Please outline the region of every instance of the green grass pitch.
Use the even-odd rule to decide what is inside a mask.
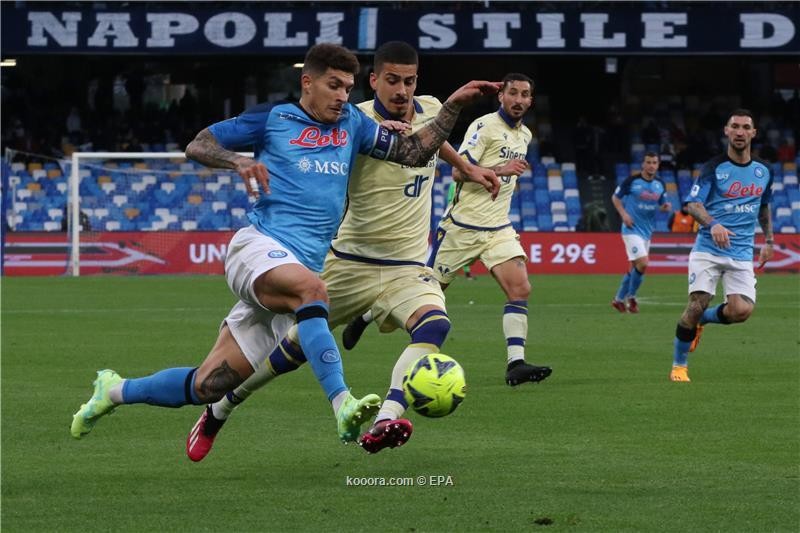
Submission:
[[[123,406],[80,442],[69,437],[70,417],[89,396],[95,369],[111,367],[125,376],[141,376],[165,367],[198,365],[215,339],[217,327],[234,300],[221,277],[6,278],[2,280],[2,531],[598,531],[798,531],[800,523],[800,276],[766,275],[759,278],[757,310],[746,324],[708,327],[698,351],[690,356],[691,384],[668,382],[675,325],[686,301],[685,276],[652,276],[642,285],[640,315],[621,315],[608,306],[619,276],[534,276],[529,318],[528,360],[555,368],[547,382],[511,389],[504,384],[505,349],[501,326],[503,294],[489,277],[453,283],[447,294],[452,330],[442,351],[457,358],[466,370],[467,399],[451,417],[431,420],[412,415],[416,432],[405,447],[369,456],[359,448],[338,443],[332,413],[308,367],[277,380],[248,401],[229,421],[209,458],[195,465],[184,456],[184,438],[201,410]],[[407,339],[405,334],[380,335],[372,325],[357,348],[344,354],[346,375],[355,394],[385,393],[392,365]],[[414,486],[347,486],[347,478],[363,480],[414,479]]]

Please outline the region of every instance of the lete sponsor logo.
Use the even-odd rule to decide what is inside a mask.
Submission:
[[[729,189],[721,195],[728,198],[736,198],[754,196],[761,196],[763,192],[763,188],[753,183],[746,185],[739,181],[735,181],[729,185]]]
[[[326,147],[330,145],[338,147],[346,146],[348,141],[348,132],[337,128],[333,128],[330,133],[323,135],[319,127],[313,126],[309,126],[302,130],[298,137],[289,141],[290,144],[306,148]]]

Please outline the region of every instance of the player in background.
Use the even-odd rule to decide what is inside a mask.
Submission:
[[[709,323],[730,324],[746,321],[753,311],[756,299],[756,280],[753,267],[755,225],[758,220],[765,237],[765,244],[759,252],[760,268],[773,257],[773,233],[770,205],[773,176],[769,164],[751,157],[751,143],[756,134],[756,126],[751,111],[737,108],[730,114],[724,129],[728,144],[725,154],[713,158],[704,165],[689,194],[685,199],[689,212],[701,226],[689,259],[689,301],[677,325],[670,379],[677,382],[689,382],[688,369],[688,353],[694,351],[700,340],[704,325]],[[725,299],[721,304],[708,309],[720,279],[723,284]]]
[[[187,156],[211,167],[236,169],[251,193],[257,196],[259,184],[263,192],[247,216],[253,224],[238,231],[229,243],[224,272],[230,288],[240,299],[222,323],[216,343],[200,367],[170,368],[139,379],[124,379],[112,370],[100,371],[94,383],[94,394],[74,415],[70,433],[77,439],[89,433],[99,418],[122,404],[143,403],[166,407],[212,403],[245,381],[264,361],[263,354],[270,353],[296,319],[300,343],[334,411],[339,436],[344,442],[357,440],[362,424],[379,408],[380,398],[373,394],[358,400],[351,395],[345,382],[338,348],[327,326],[328,296],[324,282],[317,276],[342,214],[351,167],[357,153],[412,166],[425,165],[449,135],[462,106],[481,94],[497,92],[499,83],[472,82],[455,91],[433,119],[412,136],[397,135],[386,128],[402,126],[398,123],[380,126],[347,101],[360,66],[356,57],[344,47],[322,43],[309,49],[301,75],[301,97],[299,103],[253,108],[235,118],[214,124],[200,132],[187,148]],[[238,155],[232,148],[253,145],[256,159]]]
[[[622,219],[621,233],[628,259],[631,263],[631,268],[625,275],[615,296],[610,304],[621,313],[626,312],[626,301],[628,312],[638,313],[639,309],[636,294],[643,280],[648,264],[648,257],[656,210],[670,211],[673,206],[666,200],[664,183],[657,175],[659,164],[659,155],[654,152],[647,152],[642,163],[640,175],[627,177],[616,189],[610,200]]]
[[[437,162],[435,155],[422,166],[415,167],[358,156],[355,162],[348,190],[348,207],[325,262],[322,277],[326,284],[330,301],[329,327],[333,329],[366,309],[374,310],[383,333],[403,328],[410,334],[410,342],[400,355],[392,371],[390,387],[371,430],[360,438],[361,445],[370,453],[404,444],[412,433],[412,424],[401,417],[407,407],[402,391],[402,378],[407,368],[422,355],[438,351],[450,328],[441,289],[426,266],[432,189]],[[357,105],[376,124],[386,120],[402,120],[416,132],[434,118],[443,104],[431,96],[414,97],[418,74],[417,50],[404,42],[394,41],[383,44],[376,50],[370,82],[377,98]],[[205,410],[187,438],[187,455],[194,461],[202,460],[210,451],[217,434],[235,407],[275,377],[294,370],[305,362],[306,354],[298,341],[296,328],[292,328],[285,339],[270,353],[263,354],[268,360],[245,383]],[[500,182],[492,171],[479,168],[462,160],[447,142],[439,150],[443,159],[462,169],[466,177],[496,194]]]
[[[437,229],[429,264],[444,290],[454,280],[459,270],[479,258],[497,281],[507,298],[502,321],[507,348],[506,384],[513,386],[526,382],[538,382],[548,377],[552,371],[549,367],[531,365],[524,360],[528,326],[528,299],[531,289],[526,266],[527,257],[509,220],[510,204],[517,178],[527,167],[525,156],[533,134],[521,121],[533,104],[534,82],[525,74],[511,73],[504,76],[502,88],[498,94],[500,106],[496,112],[482,116],[471,123],[460,146],[459,154],[472,163],[495,170],[501,177],[502,186],[496,202],[479,187],[471,183],[459,183],[454,199]],[[454,168],[454,177],[458,177],[459,171]]]

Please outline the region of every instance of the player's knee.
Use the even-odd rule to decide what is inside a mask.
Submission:
[[[634,268],[638,270],[640,274],[644,274],[649,264],[649,260],[647,257],[643,257],[636,260],[634,264]]]
[[[731,323],[737,323],[746,321],[753,312],[754,306],[747,302],[739,302],[735,304],[729,302],[725,308],[725,315]]]
[[[527,276],[511,284],[506,290],[507,296],[509,301],[517,301],[528,300],[531,290],[531,285],[527,277]]]
[[[328,298],[327,287],[323,281],[315,277],[309,277],[309,278],[300,283],[297,289],[297,295],[300,299],[302,304],[305,304],[316,301],[328,302]]]
[[[412,344],[421,343],[431,344],[441,348],[450,330],[450,321],[445,311],[436,309],[424,314],[410,330]]]

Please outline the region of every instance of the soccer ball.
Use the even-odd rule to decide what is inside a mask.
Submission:
[[[429,417],[443,417],[453,412],[464,399],[466,391],[465,379],[463,369],[456,360],[444,354],[435,353],[423,356],[410,366],[403,379],[404,396],[408,404],[419,414]]]

